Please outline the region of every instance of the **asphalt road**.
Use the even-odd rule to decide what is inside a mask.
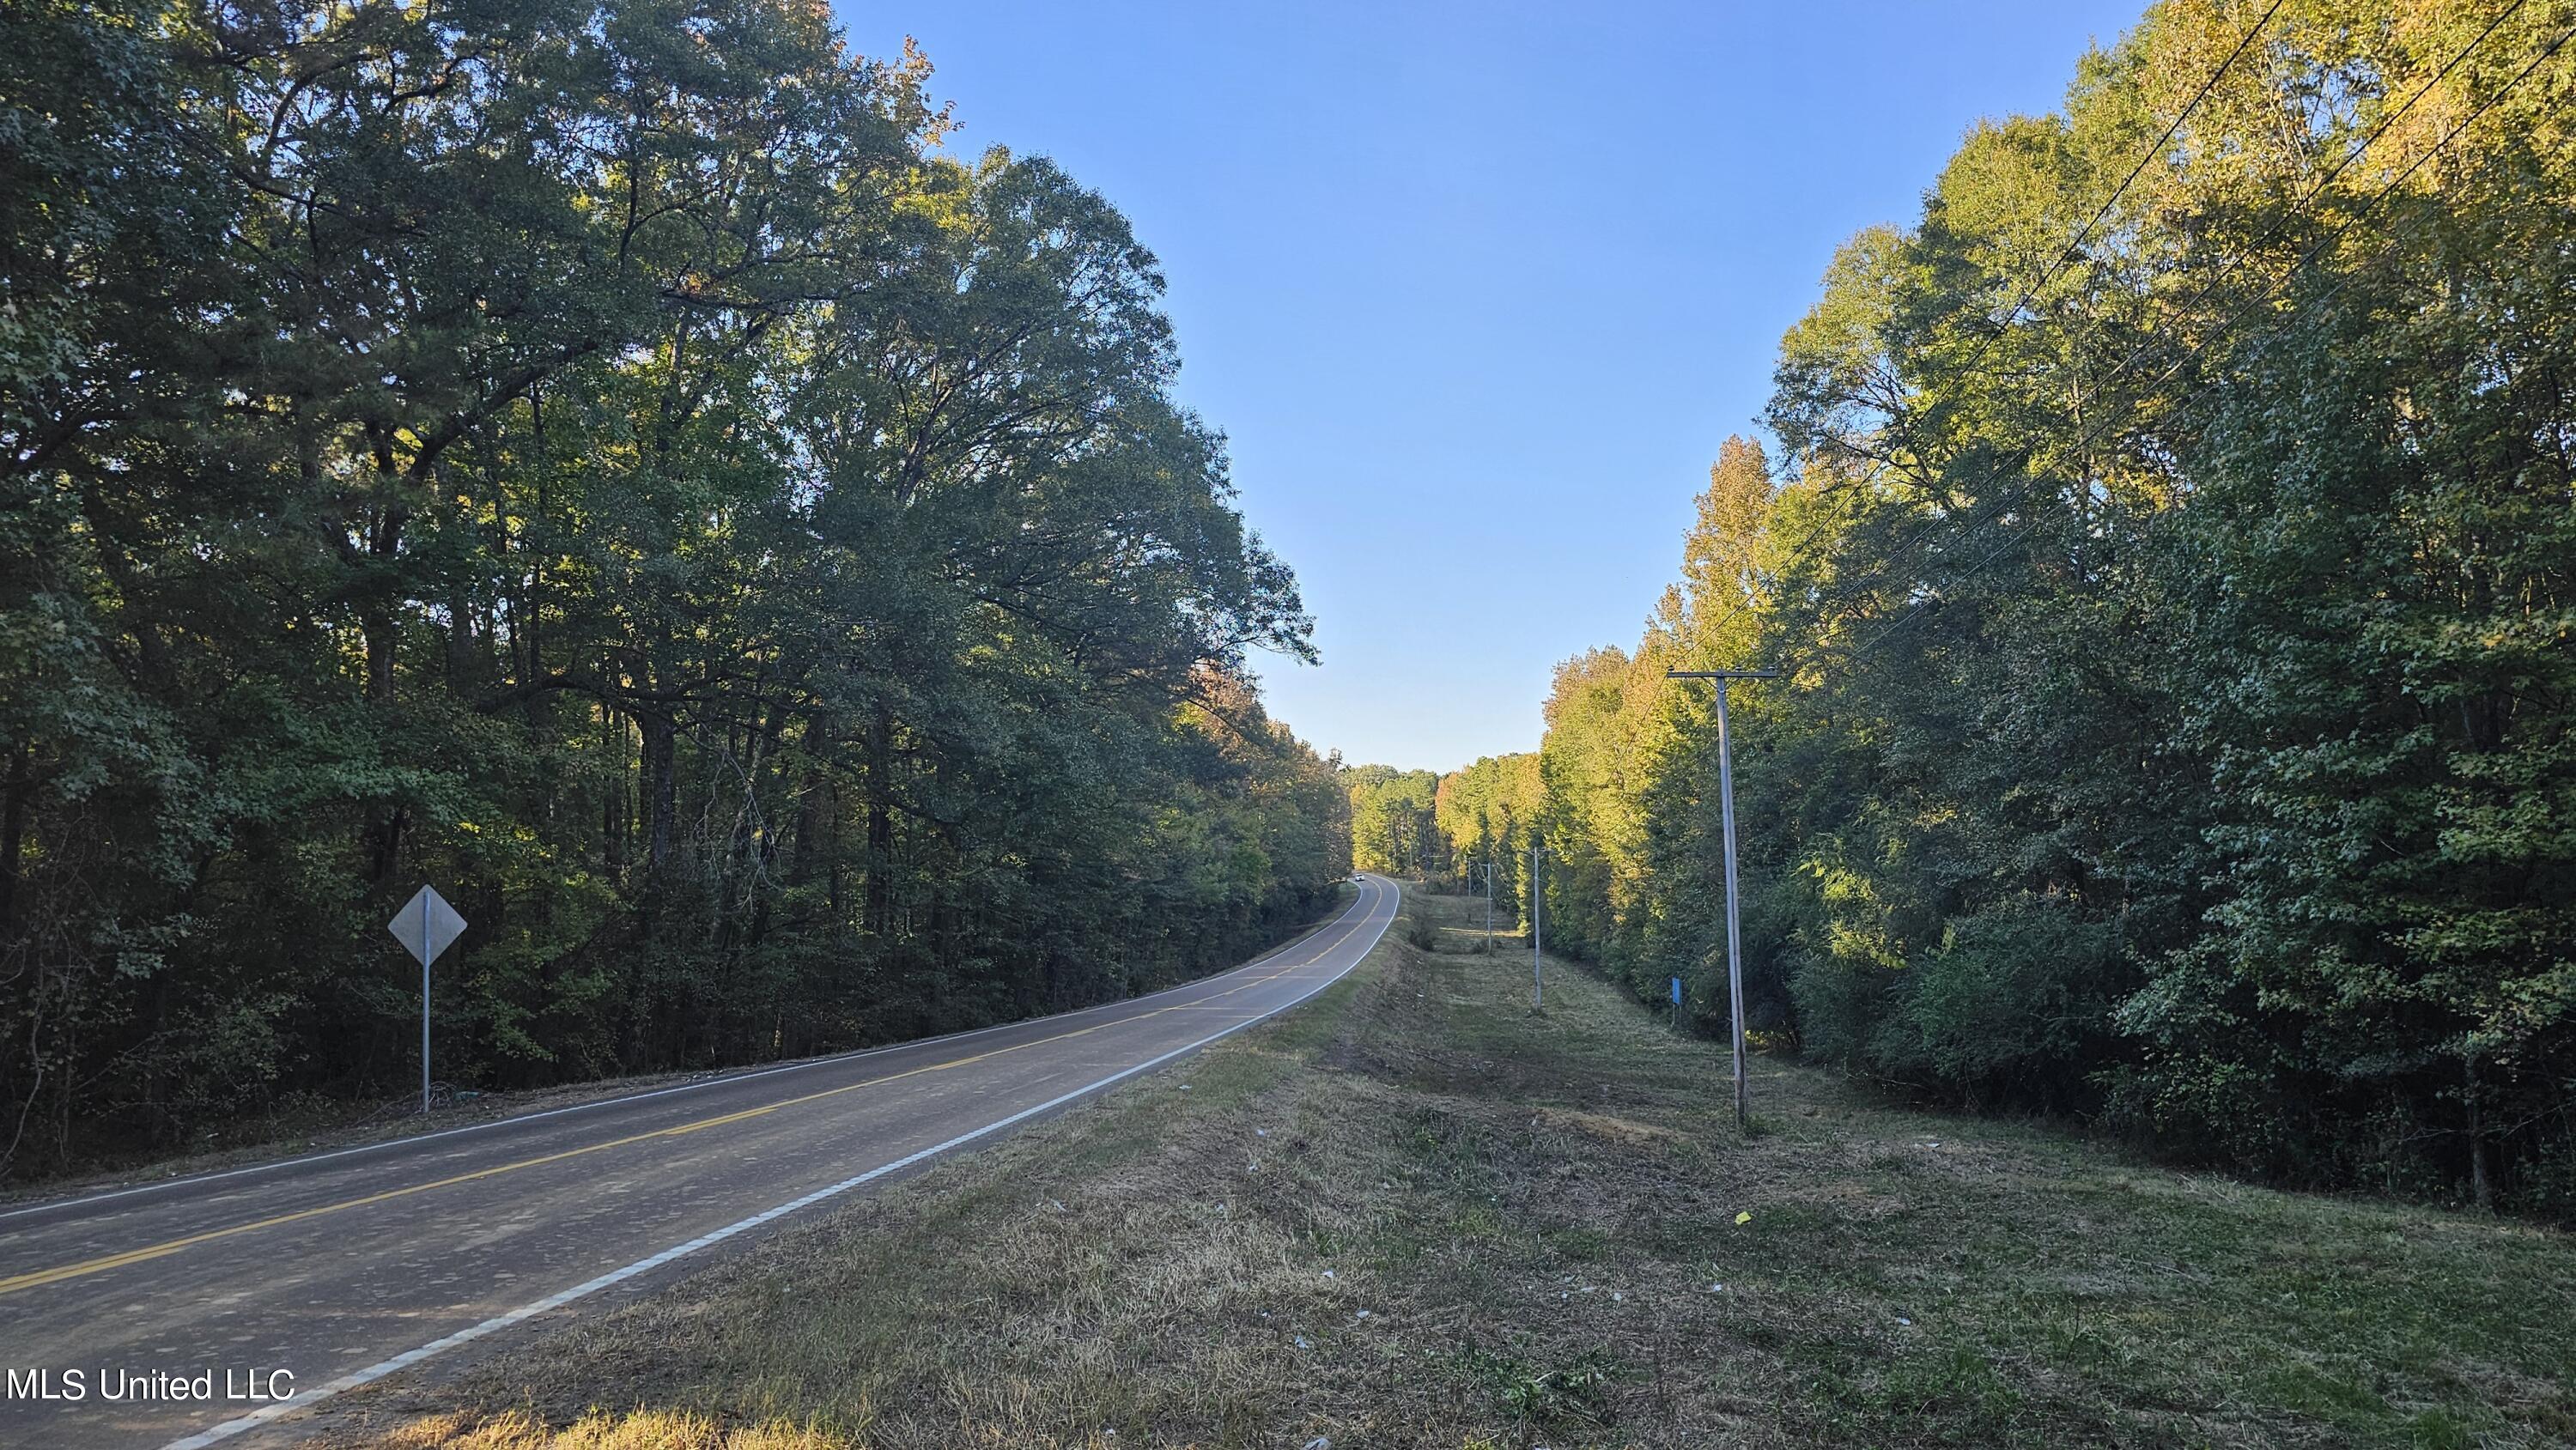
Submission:
[[[205,1446],[257,1428],[275,1436],[326,1397],[440,1354],[489,1352],[514,1325],[689,1267],[689,1257],[1043,1116],[1304,1000],[1355,966],[1392,922],[1399,896],[1390,882],[1362,876],[1356,901],[1329,925],[1250,965],[1160,994],[1059,1016],[641,1094],[427,1136],[0,1212],[0,1447]],[[131,1386],[157,1372],[204,1381],[212,1399],[134,1399]],[[290,1400],[239,1398],[292,1387]]]

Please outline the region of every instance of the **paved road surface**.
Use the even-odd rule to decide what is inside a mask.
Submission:
[[[1356,901],[1327,927],[1253,964],[1155,996],[1029,1022],[638,1095],[415,1139],[0,1213],[0,1369],[0,1447],[200,1446],[285,1418],[331,1393],[483,1338],[574,1300],[634,1282],[671,1262],[1036,1118],[1299,1002],[1347,972],[1379,939],[1398,907],[1392,884],[1362,876]],[[122,1375],[210,1375],[215,1402],[108,1399]],[[282,1407],[224,1396],[290,1384],[301,1392]],[[58,1395],[80,1371],[85,1399],[31,1399],[38,1370]]]

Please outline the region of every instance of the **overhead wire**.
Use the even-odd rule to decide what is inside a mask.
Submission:
[[[2276,281],[2230,311],[2220,330],[2225,331],[2255,309],[2267,306],[2279,291],[2288,286],[2305,266],[2346,235],[2366,216],[2460,135],[2464,134],[2543,64],[2576,38],[2576,27],[2572,27],[2535,54],[2510,80],[2484,100],[2468,117],[2447,132],[2375,192],[2347,220],[2300,254]],[[1940,587],[1950,589],[1981,571],[2037,526],[2038,515],[2011,528],[2003,542]],[[1907,611],[1845,657],[1846,662],[1858,660],[1926,612],[1939,598],[1918,600]],[[2171,378],[2193,359],[2187,352],[2146,385],[2149,391]],[[2186,393],[2174,406],[2178,412],[2224,379],[2214,377]],[[2501,23],[2501,16],[2444,68],[2443,76]],[[2098,440],[2107,430],[2107,423],[2089,431],[2073,445],[2080,450]],[[2315,301],[2319,304],[2341,290],[2351,279],[2347,276]],[[2011,510],[2009,500],[1989,515],[1989,521]],[[2123,368],[2145,352],[2142,346],[2121,363]],[[2134,413],[2110,421],[2134,422]],[[2382,253],[2393,252],[2399,234]],[[2211,289],[2205,288],[2194,300],[2206,297]],[[2030,492],[2025,490],[2021,498],[2027,502]],[[2511,9],[2520,9],[2521,0]]]
[[[1928,426],[1958,395],[1956,388],[1974,376],[1988,349],[2011,328],[2012,322],[2058,275],[2082,255],[2083,246],[2154,159],[2164,154],[2182,127],[2281,8],[2285,0],[2274,0],[2202,82],[2152,145],[2143,152],[2126,175],[2052,261],[1983,332],[1968,359],[1948,378],[1952,389],[1936,401],[1926,420]],[[1721,628],[1750,606],[1749,599],[1739,599],[1711,628]],[[2087,285],[2099,274],[2104,260],[2097,257],[2087,274]],[[2513,0],[2515,9],[2528,0]]]
[[[2058,259],[2033,280],[1984,332],[1974,352],[1951,380],[1954,385],[1971,377],[1991,344],[2011,329],[2012,322],[2060,272],[2082,255],[2082,247],[2149,165],[2164,154],[2185,123],[2283,5],[2284,0],[2274,0],[2173,117],[2155,143],[2140,155],[2133,167],[2063,249]],[[2098,275],[2102,262],[2097,258],[2087,277]]]
[[[2490,37],[2529,1],[2512,0],[2401,105],[2382,115],[2369,131],[2297,197],[2259,238],[2222,262],[2197,291],[2173,310],[2185,315],[2212,296],[2232,273],[2285,232],[2291,221],[2303,212]],[[1985,517],[1968,526],[1967,533],[1981,529],[2035,496],[2036,483],[1996,499],[1985,512]],[[2158,341],[2152,336],[2144,337],[2095,383],[2105,389],[2127,373]],[[2350,228],[2349,221],[2292,263],[2291,272]],[[1935,537],[1929,530],[1908,546],[1909,552],[1929,552]],[[2078,450],[2088,447],[2105,431],[2096,428],[2078,439],[2074,446]],[[1892,559],[1873,572],[1873,580],[1890,577],[1899,571]],[[1953,391],[1936,402],[1930,417],[1958,395]],[[2099,261],[2087,279],[2099,275]],[[2363,211],[2377,202],[2376,195]]]

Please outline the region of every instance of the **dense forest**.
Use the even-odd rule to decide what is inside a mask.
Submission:
[[[953,153],[921,59],[850,56],[823,5],[796,0],[356,6],[28,2],[0,16],[0,1176],[180,1143],[249,1114],[397,1094],[417,1070],[418,973],[384,925],[419,884],[435,883],[472,925],[436,973],[437,1075],[481,1088],[801,1054],[1094,1001],[1221,964],[1319,911],[1348,869],[1347,795],[1336,771],[1262,712],[1246,653],[1312,654],[1295,582],[1234,509],[1222,439],[1171,399],[1176,359],[1155,264],[1115,209],[1042,159]]]
[[[1490,855],[1522,900],[1531,838],[1546,840],[1548,934],[1653,1000],[1680,973],[1700,1026],[1724,1027],[1724,940],[1710,687],[1664,678],[1667,668],[1780,667],[1788,679],[1734,688],[1750,1027],[1915,1098],[2082,1118],[2186,1156],[2292,1182],[2362,1186],[2576,1217],[2576,49],[2569,7],[2507,0],[2174,0],[2082,65],[2062,113],[1981,125],[1928,188],[1919,218],[1852,238],[1780,352],[1764,447],[1731,439],[1714,467],[1673,586],[1632,649],[1599,648],[1560,667],[1537,755],[1484,762],[1438,782],[1439,847],[1414,862],[1454,878]]]

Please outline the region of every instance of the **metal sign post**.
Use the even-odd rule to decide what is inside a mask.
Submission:
[[[425,885],[396,914],[388,924],[389,931],[418,959],[422,969],[421,1054],[422,1113],[429,1113],[431,1105],[430,964],[462,934],[467,922],[430,886]]]
[[[1734,680],[1779,678],[1778,671],[1670,671],[1666,678],[1715,680],[1717,687],[1716,695],[1724,853],[1724,866],[1735,1115],[1740,1130],[1746,1125],[1749,1107],[1740,944],[1738,871],[1732,786],[1728,685]]]

